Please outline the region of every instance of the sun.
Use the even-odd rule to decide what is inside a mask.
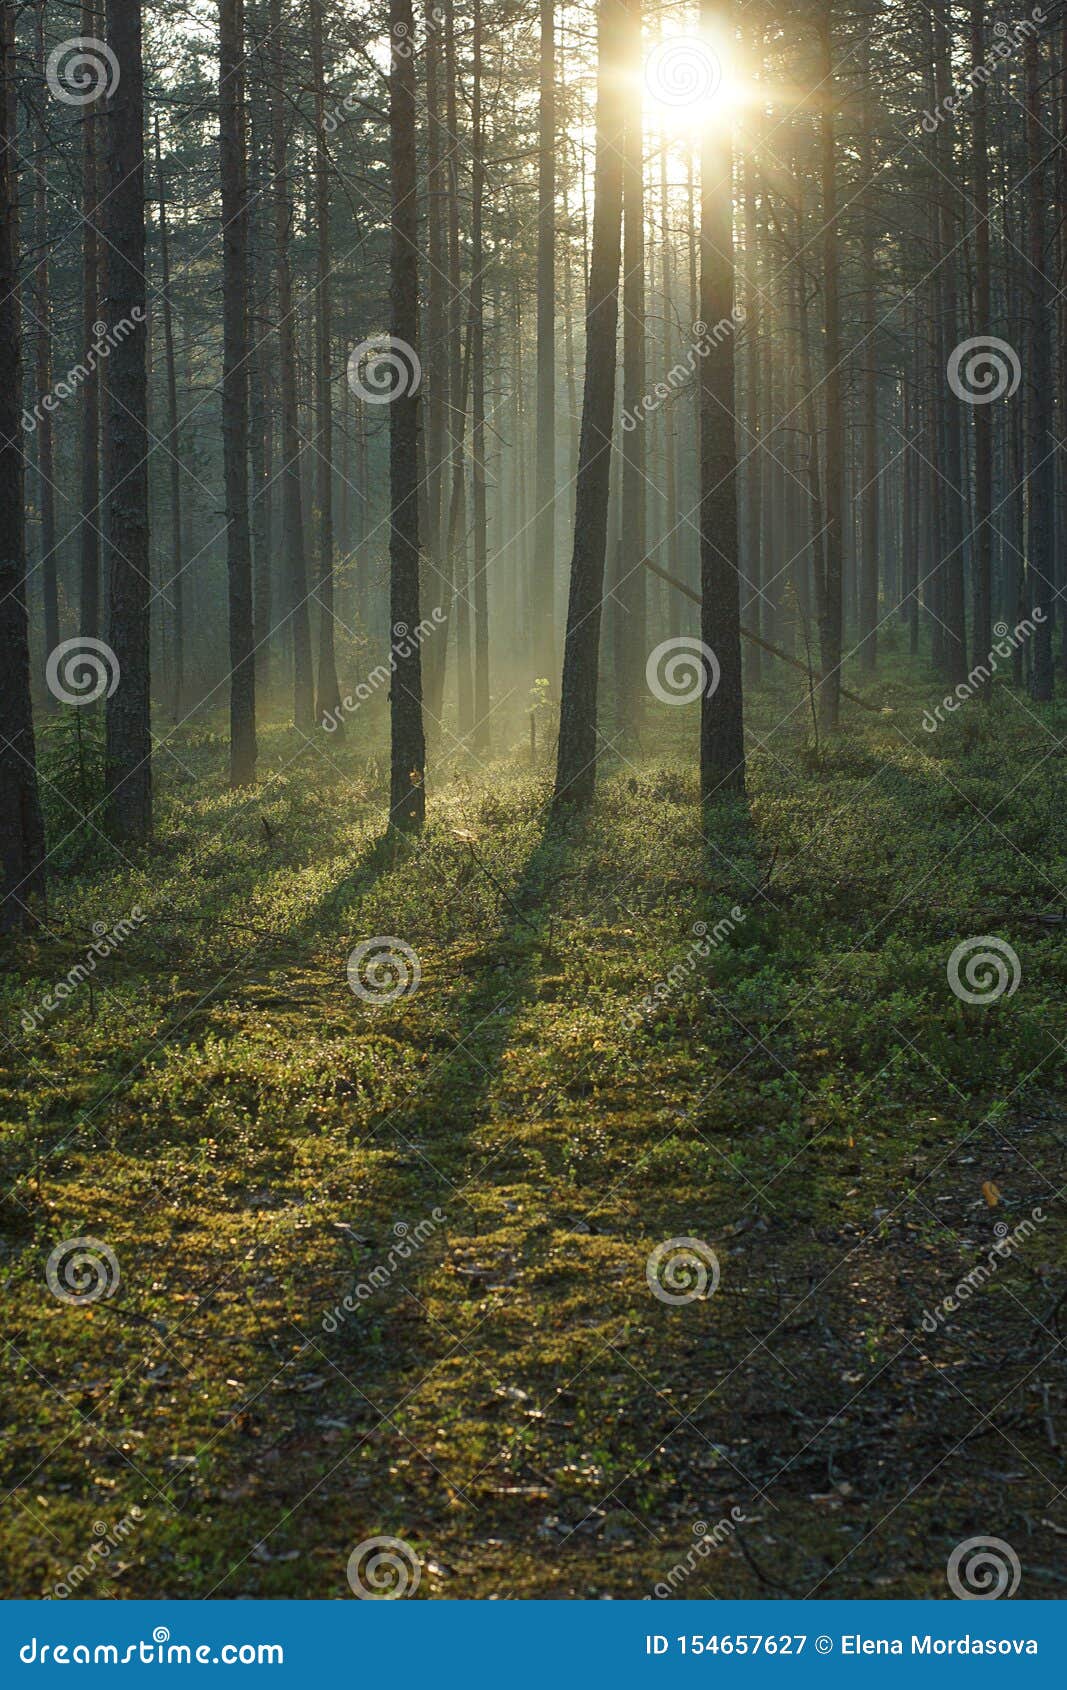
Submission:
[[[701,129],[712,122],[729,121],[746,99],[746,88],[733,59],[728,40],[710,37],[704,33],[680,32],[665,34],[645,57],[643,77],[643,99],[646,112],[654,124],[666,131]]]

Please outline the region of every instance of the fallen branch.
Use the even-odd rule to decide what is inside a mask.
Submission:
[[[742,636],[768,653],[774,656],[820,684],[825,680],[820,671],[816,670],[809,671],[807,666],[781,648],[765,640],[743,625],[739,628]],[[644,566],[695,603],[700,604],[700,596],[687,585],[648,558],[643,558]],[[881,715],[885,713],[887,708],[873,704],[841,685],[840,689],[843,696],[868,711]]]

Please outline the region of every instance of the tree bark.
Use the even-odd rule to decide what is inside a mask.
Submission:
[[[286,68],[280,0],[270,0],[270,24],[274,85],[271,96],[272,164],[274,179],[275,250],[282,430],[282,517],[283,543],[289,599],[288,612],[293,658],[294,722],[298,730],[309,735],[314,729],[314,693],[301,482],[301,446],[298,411],[296,353],[289,244],[291,215],[287,152],[285,89]]]
[[[0,669],[0,860],[2,883],[0,898],[0,933],[33,926],[45,896],[45,842],[38,792],[30,683],[30,659],[26,593],[25,519],[20,417],[22,386],[18,292],[18,180],[16,162],[16,105],[15,4],[5,2],[0,10],[0,280],[0,649],[5,654]]]
[[[404,832],[420,830],[425,817],[425,752],[422,707],[421,653],[419,643],[402,637],[413,632],[420,620],[418,473],[419,389],[411,383],[402,385],[389,406],[390,479],[390,620],[397,660],[390,693],[391,738],[390,825]],[[417,352],[418,342],[418,254],[415,72],[413,58],[402,51],[404,41],[413,39],[412,0],[390,0],[391,37],[390,124],[392,222],[391,257],[391,333]]]
[[[226,517],[230,679],[230,783],[237,788],[254,781],[256,758],[255,683],[251,549],[248,496],[248,217],[245,121],[243,0],[219,0],[220,151],[223,251],[223,339],[222,424]]]
[[[715,655],[719,670],[718,685],[702,692],[700,745],[701,799],[705,806],[726,796],[745,796],[742,663],[740,637],[740,565],[738,519],[738,480],[734,417],[736,408],[734,334],[715,334],[715,325],[731,318],[734,306],[733,201],[733,163],[730,130],[722,120],[705,124],[701,155],[700,292],[701,316],[713,342],[700,364],[700,487],[701,641]],[[730,10],[718,0],[702,0],[701,17],[708,36],[726,27]]]
[[[120,70],[109,102],[106,129],[107,180],[100,227],[108,254],[105,318],[112,347],[105,390],[107,554],[109,590],[109,640],[119,671],[118,685],[106,700],[105,762],[106,818],[113,838],[135,845],[147,841],[153,824],[150,713],[150,591],[147,399],[147,316],[145,258],[142,24],[140,0],[107,0],[107,34]]]
[[[622,160],[629,93],[626,81],[627,41],[626,0],[599,0],[597,126],[593,225],[586,321],[586,357],[575,505],[575,526],[563,668],[555,802],[588,802],[595,790],[597,743],[598,659],[602,611],[615,390],[622,205]]]

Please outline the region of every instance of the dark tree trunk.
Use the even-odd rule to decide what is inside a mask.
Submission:
[[[471,149],[472,157],[472,227],[470,303],[472,342],[472,462],[474,646],[474,745],[484,752],[489,748],[490,730],[487,519],[486,514],[485,427],[484,248],[483,241],[484,201],[485,197],[482,40],[483,34],[481,0],[473,0]]]
[[[1026,548],[1031,606],[1044,612],[1033,639],[1032,696],[1039,701],[1050,701],[1055,690],[1052,640],[1054,605],[1053,516],[1055,465],[1052,404],[1050,310],[1045,196],[1046,192],[1045,137],[1041,93],[1044,64],[1036,35],[1028,35],[1025,48],[1026,96],[1029,316],[1027,436],[1028,512]]]
[[[704,691],[701,700],[701,798],[705,805],[729,795],[745,795],[742,664],[740,642],[740,574],[737,460],[734,421],[736,407],[733,333],[715,334],[715,325],[731,318],[734,306],[733,195],[732,149],[728,127],[710,122],[704,129],[701,158],[700,313],[713,342],[700,364],[700,480],[701,640],[715,656],[719,671],[718,685]],[[711,36],[726,23],[727,8],[718,0],[703,0],[701,13],[706,33]]]
[[[4,653],[0,671],[0,845],[3,882],[0,904],[0,932],[32,926],[45,892],[45,843],[38,793],[30,684],[30,660],[26,594],[25,518],[20,418],[22,387],[18,293],[18,189],[15,112],[15,5],[5,3],[0,10],[0,51],[3,65],[0,80],[0,649]]]
[[[86,356],[97,339],[101,306],[100,289],[99,219],[101,130],[106,101],[100,96],[81,107],[82,141],[82,353],[88,372],[81,391],[81,522],[79,530],[80,578],[79,622],[81,634],[93,639],[100,635],[101,551],[100,429],[101,387],[94,360]],[[82,37],[100,36],[96,0],[84,0],[81,10]]]
[[[548,679],[550,692],[555,695],[557,683],[554,618],[555,572],[555,338],[556,96],[555,73],[555,0],[540,0],[540,31],[538,153],[537,318],[536,366],[537,370],[536,516],[534,526],[533,636],[535,677]]]
[[[144,193],[144,121],[141,10],[139,0],[107,0],[107,37],[120,69],[107,113],[107,175],[100,222],[108,255],[105,317],[112,345],[105,392],[107,548],[109,592],[109,637],[120,679],[106,702],[105,774],[107,823],[116,840],[137,844],[148,839],[153,824],[150,713],[150,578],[148,501],[147,358]]]
[[[255,685],[251,550],[248,496],[248,218],[245,122],[243,0],[219,0],[220,132],[221,194],[223,229],[223,342],[222,421],[226,515],[230,680],[230,782],[235,788],[254,781],[256,758]]]
[[[972,538],[973,613],[973,651],[977,664],[990,652],[992,641],[992,525],[993,419],[989,405],[974,406],[973,429],[975,470],[974,483],[974,526]],[[988,138],[988,97],[984,80],[976,79],[972,99],[972,157],[975,224],[975,330],[980,336],[991,333],[991,303]],[[971,0],[971,55],[974,68],[984,63],[984,0]],[[987,685],[981,691],[987,700],[992,694]]]
[[[309,735],[314,729],[314,691],[305,550],[294,314],[289,248],[291,215],[287,155],[285,83],[286,69],[280,0],[270,0],[270,27],[274,84],[271,97],[272,165],[273,169],[280,389],[281,393],[282,509],[283,546],[289,595],[288,614],[293,657],[294,723],[298,730]]]
[[[621,251],[622,163],[629,91],[626,80],[627,0],[599,0],[597,126],[593,227],[586,320],[586,358],[575,506],[575,525],[562,682],[560,727],[555,790],[555,801],[587,802],[593,795],[596,779],[598,671],[614,412]]]
[[[820,717],[825,727],[836,727],[839,720],[843,631],[843,519],[845,440],[841,371],[841,338],[839,296],[839,250],[835,108],[836,90],[832,49],[832,12],[828,3],[819,18],[820,65],[819,74],[822,217],[825,441],[824,456],[824,588],[820,610],[820,650],[823,678],[819,694]]]
[[[44,646],[46,654],[51,653],[59,642],[59,611],[56,542],[55,480],[53,430],[51,413],[42,408],[37,434],[37,460],[40,513],[40,549],[44,622]],[[35,375],[37,395],[49,394],[52,386],[52,339],[51,316],[48,170],[46,161],[36,167],[34,174],[35,223],[38,258],[34,278],[35,311],[37,332],[35,337],[36,363]],[[44,80],[46,62],[44,23],[46,0],[38,0],[36,24],[36,67],[38,76]],[[51,706],[56,701],[48,691],[45,699]]]
[[[413,640],[405,642],[399,629],[411,634],[420,622],[420,575],[418,501],[418,440],[419,392],[416,383],[402,384],[389,406],[390,480],[390,620],[397,656],[390,694],[391,738],[390,825],[405,832],[421,829],[425,814],[425,759],[420,645]],[[418,345],[418,251],[415,69],[412,57],[402,51],[404,43],[413,39],[412,0],[389,0],[392,47],[390,86],[390,135],[392,206],[391,276],[391,334],[416,352]]]
[[[320,723],[328,715],[340,724],[338,709],[340,701],[335,648],[333,479],[333,423],[331,373],[332,297],[330,242],[330,169],[325,124],[325,79],[323,53],[322,0],[311,0],[312,71],[315,90],[316,132],[315,173],[316,271],[316,467],[317,471],[319,643],[316,716]]]
[[[626,742],[639,735],[645,694],[644,665],[648,655],[646,621],[646,571],[643,565],[646,547],[646,428],[643,420],[622,433],[622,525],[619,579],[615,602],[619,639],[615,678],[616,724]],[[635,97],[628,102],[623,165],[623,406],[629,416],[640,416],[640,403],[646,391],[644,189],[642,101]],[[627,56],[631,76],[640,86],[643,0],[627,0]]]
[[[171,694],[173,719],[180,720],[184,701],[184,610],[182,536],[181,464],[171,284],[169,229],[161,149],[159,119],[155,123],[155,145],[162,279],[162,308],[165,373],[168,412],[169,490],[171,537],[170,577],[165,586],[164,597],[172,603]]]

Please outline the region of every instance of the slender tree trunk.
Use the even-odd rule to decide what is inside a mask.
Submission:
[[[425,752],[422,712],[421,652],[418,642],[404,642],[396,630],[414,631],[420,621],[419,572],[418,457],[419,392],[417,387],[400,389],[389,406],[391,516],[390,521],[390,619],[398,655],[390,693],[391,733],[390,825],[405,832],[421,829],[425,814]],[[391,38],[390,123],[392,211],[391,272],[391,333],[416,351],[418,346],[418,253],[415,72],[413,59],[399,50],[413,38],[412,0],[390,0]]]
[[[1025,47],[1026,92],[1029,318],[1027,437],[1028,483],[1027,559],[1032,607],[1042,609],[1044,619],[1038,624],[1033,641],[1032,696],[1040,702],[1053,699],[1054,671],[1052,644],[1054,603],[1053,518],[1055,462],[1055,443],[1052,424],[1051,344],[1046,212],[1045,127],[1043,123],[1041,92],[1044,62],[1036,35],[1028,35]]]
[[[705,806],[727,795],[745,795],[742,664],[740,642],[740,561],[738,519],[738,479],[734,418],[736,409],[734,336],[728,333],[717,336],[700,365],[700,486],[701,634],[705,663],[713,652],[719,671],[718,684],[706,686],[701,697],[701,797]],[[724,123],[709,122],[704,129],[701,156],[700,291],[701,319],[710,327],[732,316],[734,302],[733,205],[733,166],[730,130]],[[702,0],[701,15],[706,34],[711,37],[728,22],[729,10],[720,0]]]
[[[54,443],[51,413],[42,408],[37,434],[37,461],[40,517],[40,545],[45,653],[52,653],[59,641],[59,612],[56,540]],[[37,320],[35,375],[38,396],[48,394],[52,387],[52,350],[48,171],[47,161],[37,166],[34,175],[35,224],[38,258],[34,276],[35,315]],[[43,82],[46,65],[45,36],[45,0],[37,0],[36,33],[36,68]],[[45,694],[50,708],[56,702],[50,691]]]
[[[944,660],[947,679],[955,686],[967,680],[964,577],[963,470],[961,400],[945,380],[943,390],[943,416],[944,436],[939,499],[943,505],[945,552],[940,574],[943,591],[942,618],[945,640]],[[959,341],[955,206],[957,194],[952,182],[953,156],[951,124],[947,119],[938,131],[935,144],[939,145],[941,322],[946,363]],[[952,91],[952,51],[950,0],[936,0],[934,19],[935,70],[938,100],[943,104]]]
[[[298,730],[309,735],[314,729],[314,692],[304,533],[294,313],[289,248],[291,212],[287,155],[285,90],[286,69],[280,0],[270,0],[270,23],[274,84],[271,97],[272,163],[274,178],[274,199],[279,358],[282,426],[282,512],[283,546],[289,595],[288,609],[293,657],[294,721]]]
[[[4,654],[0,672],[0,862],[3,883],[0,895],[0,933],[32,926],[45,895],[45,842],[38,792],[30,681],[30,659],[26,593],[25,519],[20,417],[22,390],[20,314],[18,300],[18,196],[16,110],[15,6],[6,0],[0,9],[0,302],[0,649]]]
[[[862,350],[860,375],[862,418],[860,552],[858,579],[860,656],[862,669],[871,673],[877,667],[879,568],[879,507],[877,377],[874,195],[870,185],[874,179],[873,109],[875,94],[872,86],[870,33],[874,23],[874,13],[861,19],[864,38],[861,61],[862,119],[860,142],[860,175],[864,188],[860,202],[861,229],[860,258],[862,301]]]
[[[427,152],[427,232],[428,244],[426,336],[426,413],[427,505],[430,521],[423,548],[428,567],[422,600],[445,612],[446,622],[425,646],[423,676],[426,715],[435,723],[440,720],[447,646],[447,621],[452,609],[451,554],[447,543],[449,490],[448,461],[449,378],[447,241],[446,226],[448,134],[442,116],[441,91],[442,55],[436,0],[425,0],[426,24],[425,68]]]
[[[97,339],[101,305],[99,269],[99,224],[101,127],[106,102],[102,96],[82,106],[82,353],[88,372],[81,388],[81,496],[82,518],[79,530],[80,577],[79,621],[81,634],[92,639],[100,635],[101,560],[100,555],[100,427],[101,387],[94,359],[86,356]],[[82,0],[81,35],[90,38],[101,34],[95,0]]]
[[[105,785],[107,822],[115,839],[135,844],[147,841],[153,824],[150,713],[150,593],[147,397],[147,312],[145,270],[145,203],[143,74],[140,0],[107,0],[107,33],[119,72],[107,114],[107,178],[101,225],[108,252],[106,318],[111,346],[105,395],[107,536],[109,595],[109,640],[117,665],[119,682],[106,701]]]
[[[626,0],[599,0],[597,126],[593,227],[586,323],[586,359],[575,507],[575,528],[563,670],[555,801],[587,802],[593,795],[596,774],[598,669],[614,414],[622,206],[622,162],[629,92],[626,81],[628,33]]]
[[[490,736],[490,712],[489,637],[487,575],[488,559],[486,511],[485,422],[484,244],[483,237],[485,187],[483,93],[483,29],[481,0],[473,0],[471,145],[472,157],[472,229],[470,305],[472,332],[472,482],[474,574],[473,585],[474,613],[474,707],[473,742],[482,752],[488,751]]]
[[[744,611],[746,626],[759,634],[762,620],[761,575],[761,512],[763,443],[761,439],[760,368],[760,305],[757,275],[758,253],[756,177],[754,147],[750,145],[743,160],[744,193],[745,287],[745,406],[746,410],[744,563],[745,575]],[[745,679],[750,686],[758,684],[761,674],[761,649],[750,641],[744,655]]]
[[[823,678],[819,694],[820,715],[824,726],[833,729],[839,721],[843,632],[843,522],[845,439],[841,372],[841,338],[839,296],[839,251],[835,105],[837,96],[832,51],[832,12],[829,2],[819,17],[819,94],[822,110],[820,130],[822,218],[825,440],[824,545],[825,570],[823,599],[820,616],[820,649]]]
[[[618,661],[615,674],[616,722],[625,742],[639,736],[645,696],[644,665],[648,655],[645,558],[646,550],[646,431],[640,405],[646,391],[644,185],[642,101],[632,97],[628,103],[623,166],[623,404],[628,417],[642,419],[622,433],[622,538],[619,581],[614,610],[618,624]],[[627,0],[627,56],[632,78],[640,86],[642,59],[642,0]]]
[[[974,495],[974,528],[972,537],[973,609],[973,646],[976,662],[990,652],[992,641],[992,529],[993,419],[989,405],[974,406],[973,427],[975,467]],[[988,148],[988,96],[983,78],[976,76],[972,98],[972,142],[973,196],[975,215],[975,329],[979,335],[988,335],[991,329],[991,301]],[[971,58],[976,69],[984,64],[984,0],[970,0]],[[992,695],[987,685],[981,691],[986,700]]]
[[[171,292],[170,244],[165,181],[162,160],[159,119],[157,115],[154,129],[162,278],[162,310],[169,452],[169,492],[171,540],[170,575],[165,584],[164,598],[172,601],[171,706],[175,721],[181,718],[184,699],[184,601],[183,586],[181,465],[175,352]]]
[[[338,710],[340,695],[336,669],[334,592],[333,453],[333,421],[331,375],[332,343],[332,319],[330,233],[330,168],[325,125],[325,80],[323,50],[322,0],[311,0],[312,73],[315,91],[316,133],[315,167],[316,277],[316,452],[319,560],[317,593],[320,613],[316,716],[321,723],[328,714],[341,726]]]
[[[540,0],[538,175],[537,302],[536,516],[534,526],[533,642],[535,678],[546,678],[553,696],[557,686],[554,619],[556,482],[555,407],[556,366],[555,361],[556,306],[555,289],[556,169],[555,0]]]
[[[245,124],[243,0],[219,0],[219,75],[220,157],[223,251],[223,339],[222,424],[226,517],[230,679],[230,782],[235,788],[254,781],[256,757],[255,687],[251,550],[248,497],[248,218]]]

